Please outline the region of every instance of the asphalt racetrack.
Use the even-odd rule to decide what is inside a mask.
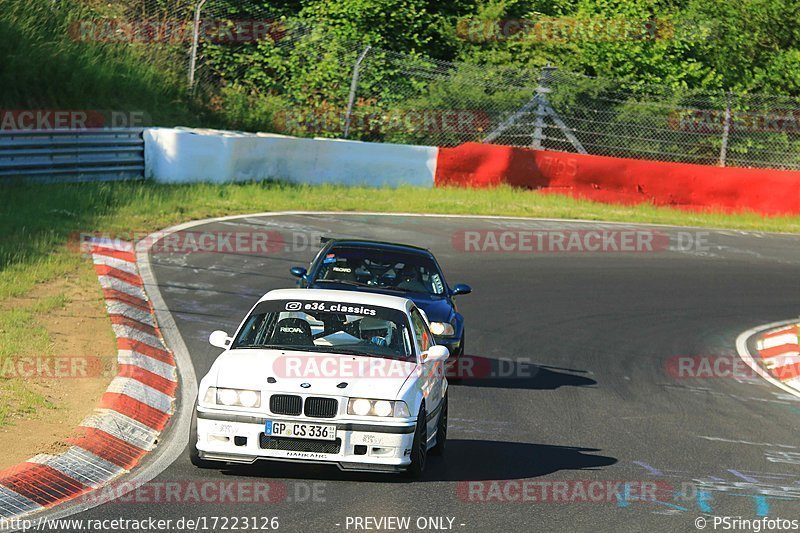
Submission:
[[[429,529],[467,531],[696,531],[698,517],[707,519],[709,531],[714,516],[800,519],[800,401],[736,366],[735,337],[753,326],[798,316],[800,309],[800,237],[731,231],[639,227],[669,240],[654,251],[464,251],[464,231],[478,231],[478,247],[486,247],[486,235],[533,230],[565,233],[632,228],[608,224],[528,220],[328,214],[249,217],[192,227],[193,232],[277,232],[287,244],[269,253],[155,251],[150,258],[159,289],[189,350],[199,381],[220,351],[207,343],[209,332],[220,328],[232,333],[252,304],[269,289],[295,286],[288,267],[308,264],[318,249],[319,235],[372,238],[429,246],[441,263],[449,284],[469,283],[474,293],[457,298],[467,325],[466,351],[480,374],[451,386],[449,446],[445,458],[431,457],[423,481],[412,482],[383,475],[343,473],[332,467],[269,463],[200,470],[190,464],[187,451],[152,482],[184,486],[209,481],[233,482],[244,488],[269,481],[270,503],[243,494],[237,501],[160,501],[149,495],[110,502],[73,516],[79,519],[172,519],[171,531],[195,530],[174,525],[177,519],[205,517],[207,529],[223,517],[259,517],[257,530],[264,525],[260,517],[277,517],[280,531],[344,531]],[[409,518],[407,526],[388,517]],[[176,438],[168,428],[163,438]]]

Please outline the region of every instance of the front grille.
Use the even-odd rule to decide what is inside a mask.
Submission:
[[[338,408],[338,400],[331,398],[326,398],[310,397],[306,399],[304,411],[305,416],[309,417],[324,418],[332,418],[336,416]]]
[[[295,395],[285,395],[277,394],[270,397],[270,411],[275,414],[296,416],[301,414],[302,410],[302,397]]]
[[[334,441],[326,441],[310,439],[302,439],[268,436],[264,433],[260,433],[259,438],[260,449],[305,452],[332,454],[338,454],[341,447],[341,439],[338,438]]]

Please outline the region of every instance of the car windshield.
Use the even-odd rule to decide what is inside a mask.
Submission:
[[[413,361],[409,330],[405,313],[399,310],[375,306],[341,302],[293,300],[270,300],[259,303],[245,321],[232,346],[233,349],[261,348],[297,351],[311,351],[386,358]]]
[[[391,251],[383,249],[356,247],[334,247],[328,251],[322,259],[322,264],[315,277],[315,282],[332,282],[435,295],[442,295],[445,291],[444,280],[434,261],[426,255]]]

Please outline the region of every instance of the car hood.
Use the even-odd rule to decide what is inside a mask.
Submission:
[[[297,352],[277,350],[235,349],[222,353],[211,371],[217,374],[210,382],[215,386],[225,388],[236,388],[275,392],[395,399],[404,384],[417,367],[416,363],[381,358],[312,352]],[[275,383],[268,383],[268,378],[274,378]],[[347,385],[339,387],[343,382]]]
[[[350,285],[343,284],[339,285],[332,283],[326,283],[322,284],[312,284],[311,288],[319,288],[343,290],[381,294],[404,297],[413,301],[419,308],[423,310],[431,322],[450,322],[453,312],[453,307],[449,300],[443,296],[437,296],[420,293],[396,291],[392,290],[382,290],[377,288],[363,287],[354,287]]]

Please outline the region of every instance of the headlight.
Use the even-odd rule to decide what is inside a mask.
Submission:
[[[410,417],[408,406],[402,401],[375,400],[360,398],[350,398],[348,405],[348,414],[362,416],[395,417]]]
[[[390,401],[379,400],[381,401],[376,401],[373,405],[373,410],[375,415],[383,417],[390,416],[393,412],[393,407]]]
[[[430,325],[431,334],[432,333],[437,336],[455,336],[455,330],[453,325],[449,323],[441,322],[432,322]]]
[[[350,407],[349,411],[352,411],[352,413],[361,416],[365,416],[369,414],[372,408],[372,402],[368,400],[364,399],[356,399],[350,401]]]
[[[236,406],[241,407],[256,408],[260,407],[260,402],[261,396],[259,391],[209,387],[201,403],[202,405],[217,406]]]

